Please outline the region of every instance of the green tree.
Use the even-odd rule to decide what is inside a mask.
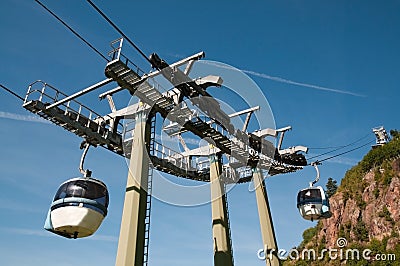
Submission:
[[[398,138],[400,136],[400,132],[397,130],[392,129],[391,131],[390,129],[390,135],[391,135],[393,139]]]
[[[336,192],[338,188],[337,183],[337,181],[330,177],[328,180],[327,184],[326,185],[326,190],[327,190],[326,192],[328,196],[329,197],[333,196]]]
[[[369,233],[367,228],[365,224],[360,218],[355,226],[354,225],[353,231],[357,239],[357,240],[365,242],[369,240]]]
[[[311,242],[314,237],[315,237],[317,233],[317,229],[316,227],[312,227],[307,229],[303,232],[303,240],[300,245],[299,247],[300,249],[304,248],[307,244]]]

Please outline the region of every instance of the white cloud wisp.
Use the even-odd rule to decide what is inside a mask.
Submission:
[[[25,115],[7,112],[0,111],[0,118],[4,118],[9,119],[21,121],[32,122],[42,123],[46,124],[50,124],[52,123],[40,117],[31,115]]]
[[[299,82],[279,77],[273,76],[268,75],[268,74],[256,72],[250,70],[238,69],[238,70],[250,75],[270,80],[277,82],[303,87],[305,87],[318,90],[325,91],[342,94],[345,94],[358,97],[367,97],[364,95],[345,90],[343,90],[332,88],[301,82]],[[207,61],[203,61],[207,64],[222,68],[229,69],[236,69],[227,65],[218,64],[214,62]]]

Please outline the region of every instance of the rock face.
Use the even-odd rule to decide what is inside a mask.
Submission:
[[[320,220],[316,227],[306,229],[303,234],[303,240],[297,248],[300,252],[321,251],[363,251],[367,250],[372,252],[368,258],[363,257],[334,259],[325,253],[316,260],[308,258],[291,258],[284,261],[283,265],[310,265],[314,266],[327,265],[337,266],[346,264],[353,265],[400,265],[398,261],[400,257],[400,132],[396,131],[391,141],[386,144],[370,150],[359,163],[347,172],[336,192],[329,200],[332,214],[332,218]],[[379,254],[395,254],[395,261],[381,261]]]
[[[377,169],[373,169],[362,176],[359,176],[359,180],[363,185],[363,190],[357,193],[358,199],[352,195],[349,196],[347,191],[339,189],[330,199],[331,210],[333,214],[331,218],[321,221],[319,227],[321,230],[317,232],[317,239],[324,239],[326,248],[337,248],[336,242],[338,238],[345,237],[349,243],[356,243],[360,244],[367,243],[374,239],[382,241],[385,237],[387,241],[386,250],[393,250],[400,240],[400,159],[396,159],[386,163],[386,168],[381,167]]]

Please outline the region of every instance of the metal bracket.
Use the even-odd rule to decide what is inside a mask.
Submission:
[[[83,153],[81,157],[79,168],[79,171],[83,174],[85,178],[89,178],[90,177],[92,172],[89,169],[85,170],[84,169],[84,161],[88,151],[90,147],[90,145],[86,140],[82,142],[80,148],[85,150],[83,152]]]
[[[278,150],[280,150],[282,145],[283,139],[286,131],[293,129],[290,127],[292,126],[288,126],[280,129],[275,130],[280,133],[281,133],[280,136],[279,141],[277,147]]]
[[[317,183],[319,181],[320,177],[320,173],[318,167],[318,165],[322,164],[321,163],[317,161],[312,163],[311,162],[312,167],[313,165],[316,171],[317,175],[314,181],[310,182],[310,187],[314,187],[312,186]]]
[[[46,107],[46,109],[50,109],[57,106],[69,101],[70,101],[83,95],[88,93],[105,85],[112,82],[114,80],[110,78],[108,78],[89,87],[76,93],[69,96]]]
[[[278,150],[280,155],[289,154],[294,154],[298,152],[302,152],[307,153],[308,151],[308,147],[302,146],[293,146],[295,147],[290,147],[286,149],[280,150]]]

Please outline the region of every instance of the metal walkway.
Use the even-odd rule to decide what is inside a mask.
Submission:
[[[118,126],[113,129],[110,128],[109,124],[103,122],[104,120],[102,116],[75,100],[68,101],[62,104],[49,109],[48,106],[68,96],[52,86],[42,81],[37,81],[29,85],[23,107],[45,119],[50,121],[59,126],[87,140],[90,144],[102,146],[118,154],[123,155],[122,142],[122,138],[121,133],[118,129]],[[119,126],[122,130],[122,123]]]

